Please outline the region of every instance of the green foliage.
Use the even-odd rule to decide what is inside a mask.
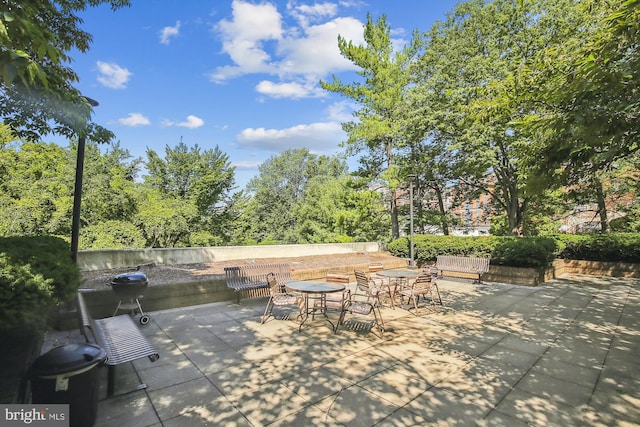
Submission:
[[[130,222],[115,220],[108,220],[91,226],[83,227],[80,231],[80,240],[82,243],[82,248],[86,250],[134,248],[140,248],[145,247],[146,241],[140,229]]]
[[[546,237],[531,237],[519,238],[507,236],[486,236],[476,237],[417,235],[414,238],[415,259],[418,265],[425,265],[434,263],[438,255],[455,255],[479,257],[491,257],[492,264],[520,267],[536,267],[545,266],[555,258],[558,252],[558,243],[554,238]],[[388,246],[389,251],[396,256],[409,258],[409,240],[406,236],[391,242]]]
[[[69,245],[59,238],[39,236],[41,237],[0,237],[0,328],[8,330],[16,328],[27,330],[37,330],[44,326],[47,316],[54,307],[72,300],[79,286],[80,275],[76,265],[72,262]]]
[[[230,164],[228,156],[217,147],[203,151],[197,144],[190,148],[181,142],[174,148],[166,146],[164,159],[152,150],[147,150],[147,174],[143,185],[142,200],[138,201],[139,211],[136,216],[139,225],[144,229],[148,246],[156,247],[187,246],[199,241],[227,243],[231,238],[230,231],[236,199],[231,195],[234,185],[234,168]],[[190,238],[190,233],[196,231],[206,232],[211,236],[206,238]]]
[[[549,265],[556,257],[559,249],[557,240],[550,237],[530,237],[526,238],[508,237],[498,238],[491,254],[491,264],[523,267],[543,267]]]
[[[55,144],[27,143],[3,146],[0,151],[0,235],[70,235],[73,186],[73,155],[67,150]]]
[[[560,258],[567,259],[636,263],[640,262],[640,234],[636,233],[612,233],[610,234],[561,235],[560,238],[565,246],[559,255]]]
[[[78,27],[82,20],[77,14],[88,8],[107,2],[114,9],[129,5],[129,0],[9,0],[0,3],[0,117],[18,137],[34,141],[49,133],[56,133],[69,137],[84,134],[97,141],[104,142],[111,140],[114,134],[90,122],[91,105],[73,85],[78,81],[78,75],[67,65],[72,62],[71,51],[83,53],[88,50],[92,39],[91,35]]]
[[[391,191],[390,212],[392,235],[397,238],[399,234],[398,216],[395,192],[394,176],[395,172],[394,157],[394,150],[406,137],[400,118],[406,109],[406,90],[410,83],[410,65],[417,55],[422,43],[418,31],[414,32],[411,42],[400,49],[395,49],[391,36],[391,28],[386,21],[386,16],[382,15],[376,23],[368,14],[363,34],[365,43],[360,46],[341,36],[338,37],[338,47],[342,55],[356,66],[361,79],[350,83],[343,83],[334,74],[332,82],[320,81],[322,89],[341,94],[359,104],[361,108],[354,113],[356,120],[342,124],[348,135],[346,145],[349,153],[361,153],[361,163],[360,174],[374,180],[383,179]]]
[[[612,233],[610,234],[560,235],[516,238],[507,236],[472,237],[417,235],[414,238],[415,257],[418,265],[432,264],[438,255],[491,256],[491,264],[518,267],[539,267],[546,266],[556,258],[599,261],[640,263],[640,233]],[[405,258],[409,258],[409,238],[403,237],[389,243],[388,250],[394,255]]]

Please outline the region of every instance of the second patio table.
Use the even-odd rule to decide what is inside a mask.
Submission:
[[[414,279],[419,276],[420,272],[417,270],[393,269],[383,270],[376,272],[377,276],[386,277],[388,280],[386,285],[388,290],[392,308],[395,308],[395,298],[397,294],[398,279],[405,280]],[[391,279],[396,279],[392,285]]]
[[[326,296],[328,293],[332,293],[344,291],[346,287],[344,284],[309,281],[293,281],[287,283],[286,287],[294,291],[302,293],[304,296],[304,306],[301,311],[302,320],[299,327],[300,331],[310,315],[315,316],[316,313],[322,314],[331,325],[332,329],[335,331],[335,326],[328,317],[326,313]],[[320,301],[319,307],[314,304],[310,306],[309,303],[310,295],[318,295],[312,298]]]

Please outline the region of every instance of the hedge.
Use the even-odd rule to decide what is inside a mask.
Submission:
[[[438,255],[453,255],[491,257],[491,264],[518,267],[539,267],[546,266],[556,258],[584,260],[640,263],[640,233],[613,233],[602,235],[568,235],[525,237],[491,236],[448,236],[414,235],[414,258],[419,266],[434,264]],[[387,249],[396,256],[409,258],[409,237],[403,237],[390,242]]]
[[[44,327],[53,308],[72,300],[78,289],[80,281],[80,272],[72,260],[68,243],[59,238],[46,236],[38,237],[0,237],[0,330],[36,330]]]

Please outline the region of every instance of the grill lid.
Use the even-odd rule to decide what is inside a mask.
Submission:
[[[133,273],[126,273],[120,274],[114,277],[111,282],[111,285],[119,286],[120,285],[147,285],[148,282],[147,277],[144,273],[138,272]]]

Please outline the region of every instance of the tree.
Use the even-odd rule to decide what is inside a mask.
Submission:
[[[16,142],[12,145],[6,145],[0,149],[0,235],[8,236],[13,235],[69,235],[71,227],[70,219],[72,203],[74,163],[69,151],[55,144],[23,143]]]
[[[540,177],[539,187],[564,186],[582,190],[570,193],[578,203],[586,203],[585,196],[590,195],[588,202],[596,203],[602,232],[606,232],[608,220],[606,199],[607,187],[606,182],[611,180],[623,161],[638,154],[640,105],[638,94],[640,90],[640,54],[637,48],[640,41],[640,0],[620,1],[582,1],[576,8],[576,15],[582,19],[575,27],[576,31],[560,43],[551,44],[539,52],[537,61],[531,64],[527,71],[531,81],[528,99],[533,106],[531,113],[522,120],[523,125],[546,136],[540,145],[534,147],[535,171]]]
[[[133,158],[127,149],[123,149],[118,142],[102,152],[96,143],[89,142],[86,147],[83,192],[82,220],[83,226],[94,226],[109,221],[122,221],[131,222],[137,209],[137,184],[135,180],[142,164],[142,158]]]
[[[529,88],[524,69],[538,58],[537,54],[547,45],[559,42],[574,32],[575,2],[564,0],[557,1],[543,0],[518,4],[508,0],[497,0],[486,3],[481,0],[459,3],[445,21],[436,23],[428,34],[427,47],[417,66],[417,86],[415,95],[420,108],[415,114],[423,114],[425,123],[422,127],[427,137],[431,133],[447,139],[448,150],[452,153],[452,167],[467,188],[481,190],[492,195],[493,207],[506,214],[509,235],[521,233],[526,212],[539,193],[540,188],[532,188],[531,151],[542,135],[516,123],[530,112],[524,95]],[[488,171],[496,177],[493,187],[485,185],[492,180],[485,179]]]
[[[235,184],[234,169],[230,164],[228,156],[220,150],[218,146],[212,149],[202,150],[197,144],[190,149],[181,141],[175,148],[166,147],[164,159],[152,150],[147,150],[147,165],[148,174],[144,177],[145,185],[155,190],[164,197],[182,201],[186,205],[192,205],[195,210],[193,217],[189,219],[189,228],[193,231],[198,230],[210,232],[211,237],[210,241],[227,242],[230,238],[227,232],[232,217],[231,213],[233,208],[231,192]]]
[[[563,43],[549,46],[539,53],[539,58],[530,71],[537,78],[530,98],[538,107],[527,119],[536,131],[546,129],[547,138],[536,154],[544,156],[540,167],[549,169],[555,172],[551,179],[557,179],[561,174],[579,176],[586,170],[608,165],[617,159],[626,157],[638,151],[640,104],[637,94],[640,90],[640,54],[637,48],[640,38],[640,0],[610,1],[585,1],[580,4],[580,10],[585,19],[580,29]]]
[[[348,134],[347,146],[350,154],[364,153],[362,160],[362,173],[373,180],[382,178],[387,181],[390,192],[390,206],[392,233],[393,238],[399,238],[399,230],[396,187],[398,185],[394,162],[394,151],[405,135],[402,130],[400,118],[406,108],[406,90],[409,83],[409,65],[417,54],[420,47],[420,39],[415,32],[411,43],[399,51],[395,51],[391,37],[391,30],[383,14],[376,24],[368,14],[364,30],[365,45],[356,45],[341,36],[338,37],[338,46],[342,55],[359,67],[358,74],[363,77],[363,82],[342,83],[335,75],[331,82],[320,81],[321,85],[325,90],[342,94],[358,103],[362,106],[355,114],[357,120],[343,124],[343,128]]]
[[[70,51],[76,50],[82,53],[87,51],[92,40],[91,35],[79,28],[82,21],[76,14],[88,7],[108,2],[113,10],[130,4],[129,0],[26,0],[14,1],[6,0],[0,3],[0,116],[18,138],[34,141],[49,133],[55,133],[71,138],[82,133],[95,141],[104,142],[111,140],[113,136],[111,132],[90,122],[91,104],[73,85],[78,81],[78,76],[67,64],[71,62]]]
[[[301,237],[299,233],[299,219],[296,215],[296,211],[304,211],[303,204],[312,179],[316,182],[322,179],[329,180],[345,175],[347,170],[345,162],[334,157],[312,155],[307,149],[292,149],[272,157],[260,165],[258,176],[254,177],[247,185],[247,191],[251,194],[251,198],[244,212],[242,222],[247,228],[241,232],[245,237],[245,241],[251,243],[298,243]]]

